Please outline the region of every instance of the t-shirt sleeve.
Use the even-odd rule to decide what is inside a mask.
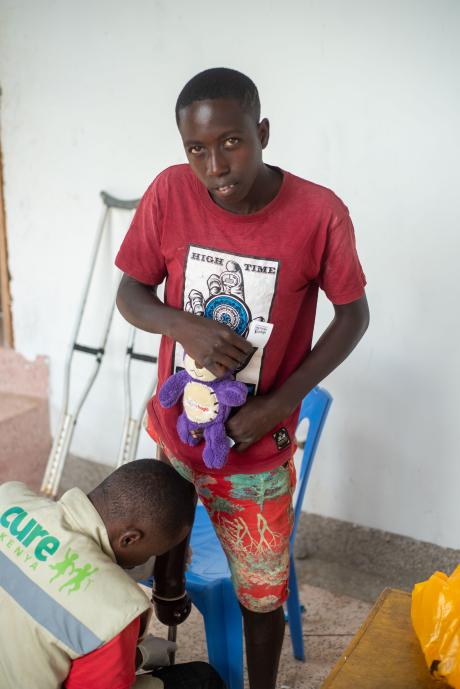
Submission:
[[[121,632],[109,642],[100,648],[73,661],[66,681],[64,685],[65,689],[131,689],[135,681],[135,666],[136,650],[140,626],[140,618],[137,617]]]
[[[348,213],[343,218],[328,228],[326,243],[321,263],[321,268],[318,281],[320,286],[324,291],[331,302],[338,305],[350,303],[363,296],[366,280],[357,253],[353,224]]]
[[[159,178],[156,179],[145,193],[137,209],[129,229],[116,256],[115,263],[118,268],[140,282],[149,285],[160,285],[166,276],[166,269],[164,257],[161,248],[161,210],[159,196]]]

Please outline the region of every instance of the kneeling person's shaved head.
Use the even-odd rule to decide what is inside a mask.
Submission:
[[[194,507],[193,486],[182,478],[173,468],[162,462],[149,459],[141,459],[128,463],[117,469],[92,491],[88,496],[104,522],[114,554],[119,565],[128,568],[143,564],[152,556],[163,554],[185,539],[193,523]]]

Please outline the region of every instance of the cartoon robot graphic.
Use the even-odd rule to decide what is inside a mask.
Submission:
[[[262,321],[266,320],[260,316],[253,318],[249,307],[245,300],[243,273],[239,264],[235,261],[229,260],[226,264],[226,270],[219,275],[211,274],[207,280],[209,295],[207,299],[201,291],[194,289],[190,290],[185,306],[185,310],[191,313],[215,320],[228,326],[241,336],[246,338],[252,321]],[[242,370],[249,362],[250,358],[237,370]]]

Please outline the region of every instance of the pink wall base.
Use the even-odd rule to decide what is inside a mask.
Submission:
[[[0,483],[11,480],[22,480],[35,490],[39,489],[51,446],[48,405],[48,365],[45,357],[39,357],[33,362],[28,361],[21,355],[11,350],[0,349]]]

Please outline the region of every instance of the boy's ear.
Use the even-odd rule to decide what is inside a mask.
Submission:
[[[139,529],[135,528],[131,528],[124,531],[119,535],[118,539],[118,544],[120,548],[125,548],[135,544],[136,543],[141,540],[144,536],[143,532]]]
[[[258,133],[261,144],[262,149],[265,149],[268,144],[270,131],[270,126],[268,118],[263,118],[259,124],[257,125]]]

